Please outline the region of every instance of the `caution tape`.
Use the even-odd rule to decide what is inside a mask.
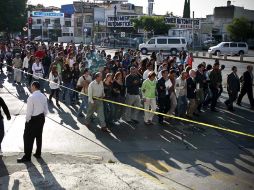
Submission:
[[[219,126],[214,125],[205,123],[204,122],[200,122],[193,120],[188,119],[172,115],[170,115],[162,113],[155,111],[149,110],[142,108],[126,104],[118,102],[113,101],[106,99],[95,97],[92,98],[94,99],[105,102],[111,103],[117,105],[142,111],[150,113],[157,115],[160,115],[166,117],[171,118],[182,121],[194,124],[200,125],[206,127],[215,129],[231,133],[248,137],[254,138],[254,134],[251,134],[239,131],[221,127]],[[66,87],[62,85],[59,85],[59,87],[65,88],[69,90],[85,96],[89,96],[88,95],[70,88]],[[45,81],[52,83],[55,83],[51,81],[50,80],[35,76],[38,78]],[[27,74],[33,76],[33,74],[25,72],[21,69],[13,68]],[[8,67],[13,67],[4,63],[2,64],[5,65]],[[55,84],[57,84],[56,82]]]

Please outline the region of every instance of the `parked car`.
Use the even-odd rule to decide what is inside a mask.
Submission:
[[[175,55],[184,48],[186,51],[187,49],[187,43],[185,38],[181,37],[173,37],[161,36],[159,37],[154,37],[149,40],[145,43],[140,44],[139,46],[139,50],[140,50],[142,54],[146,54],[150,51],[157,51],[161,50],[168,51],[173,55]]]
[[[236,54],[240,55],[247,54],[248,52],[248,44],[244,42],[222,42],[217,45],[209,48],[208,51],[210,53],[217,55],[218,53],[225,54]]]

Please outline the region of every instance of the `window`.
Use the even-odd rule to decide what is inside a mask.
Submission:
[[[45,19],[45,24],[50,24],[50,19]]]
[[[148,43],[149,44],[155,44],[155,39],[151,39]]]
[[[184,43],[185,45],[186,41],[185,39],[181,39],[183,45]]]
[[[225,47],[229,47],[229,43],[226,43],[222,46]]]
[[[237,47],[237,43],[230,43],[230,47]]]
[[[238,47],[246,47],[246,44],[242,43],[240,43],[239,42]]]
[[[41,24],[41,19],[37,19],[37,24]]]
[[[157,44],[167,44],[167,39],[157,39]]]
[[[60,24],[60,18],[56,18],[58,19],[55,19],[54,23],[56,24]]]
[[[65,21],[65,27],[71,27],[71,21]]]
[[[180,44],[180,39],[168,39],[168,44]]]

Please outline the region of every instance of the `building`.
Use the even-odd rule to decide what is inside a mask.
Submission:
[[[249,10],[242,7],[235,6],[231,4],[231,1],[227,1],[227,6],[217,7],[214,8],[214,22],[212,34],[218,41],[225,41],[229,40],[230,37],[227,31],[227,25],[231,23],[234,18],[238,18],[243,17],[247,18],[250,22],[254,22],[254,10]]]
[[[62,36],[62,25],[63,27],[65,22],[64,18],[64,14],[59,12],[51,12],[35,11],[31,11],[33,12],[28,12],[28,15],[30,15],[29,20],[29,37],[32,39],[36,38],[38,40],[46,40],[44,41],[53,40],[57,40],[57,36]]]

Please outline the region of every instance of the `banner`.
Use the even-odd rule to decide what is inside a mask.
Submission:
[[[184,29],[192,29],[192,27],[193,19],[189,18],[185,18],[169,17],[165,17],[165,23],[168,24],[175,25],[175,28]],[[194,19],[194,29],[200,29],[200,20],[198,19]]]
[[[115,27],[133,27],[133,23],[132,25],[131,19],[136,18],[138,18],[138,16],[127,16],[121,15],[123,16],[116,16]],[[107,21],[107,27],[114,27],[114,23],[115,17],[113,16],[108,16]]]

